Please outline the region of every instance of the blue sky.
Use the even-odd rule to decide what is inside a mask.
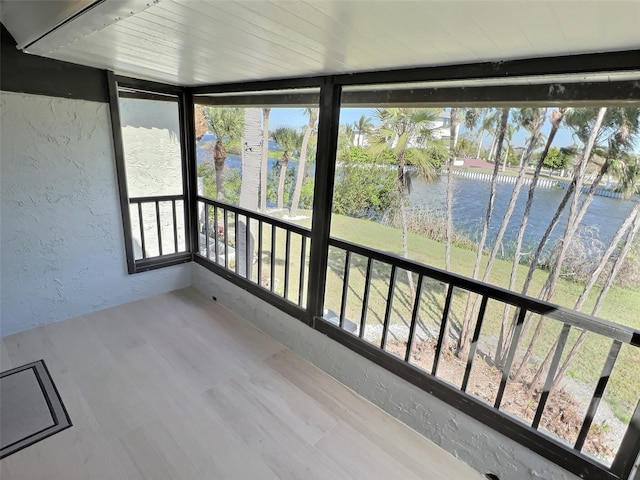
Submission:
[[[306,116],[303,108],[275,108],[271,110],[270,119],[270,130],[280,127],[301,127],[306,124]],[[356,122],[363,115],[374,118],[375,108],[341,108],[340,124],[347,124]],[[557,134],[554,142],[554,146],[561,147],[570,146],[574,144],[579,144],[579,141],[573,139],[572,133],[567,129],[562,128]],[[514,136],[514,144],[519,147],[524,146],[527,139],[527,132],[521,129]],[[492,138],[486,135],[483,143],[485,148],[489,148]],[[543,134],[547,136],[551,128],[548,121],[543,128]],[[464,126],[460,132],[464,134]]]

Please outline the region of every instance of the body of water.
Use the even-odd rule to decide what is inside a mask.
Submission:
[[[490,182],[453,177],[454,196],[453,217],[454,228],[475,240],[479,238],[485,217],[490,190]],[[635,205],[635,200],[622,200],[595,196],[582,220],[581,227],[587,230],[606,246]],[[534,198],[523,242],[523,252],[534,250],[567,190],[558,189],[536,189]],[[446,176],[440,176],[435,181],[425,182],[417,178],[412,180],[412,190],[409,197],[411,208],[423,207],[444,212],[446,199]],[[514,185],[510,184],[498,184],[487,242],[489,247],[494,243],[500,224],[505,215]],[[523,186],[503,239],[505,251],[511,250],[515,244],[528,193],[528,186]],[[547,245],[553,245],[566,229],[569,206],[567,205],[559,222],[553,232]]]

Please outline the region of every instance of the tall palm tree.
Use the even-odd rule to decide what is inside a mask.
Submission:
[[[497,179],[499,168],[499,163],[495,162],[494,168],[492,176],[489,196],[485,218],[481,235],[477,249],[476,257],[472,273],[472,276],[475,280],[478,276],[483,253],[488,233],[489,226],[494,207]],[[471,293],[468,294],[463,321],[456,351],[456,355],[460,358],[466,358],[469,352],[471,339],[472,324],[474,315],[472,313],[475,308],[475,303],[472,299]],[[509,118],[510,108],[502,108],[498,133],[498,156],[500,155]]]
[[[271,133],[271,138],[284,150],[281,159],[278,188],[277,193],[277,208],[281,211],[284,207],[284,190],[287,168],[292,155],[298,150],[301,142],[301,136],[294,128],[286,127],[280,127]]]
[[[574,307],[577,312],[581,310],[590,292],[601,275],[622,240],[622,246],[603,282],[603,287],[590,314],[596,316],[599,312],[602,303],[614,281],[631,247],[640,226],[640,202],[631,211],[614,236],[608,247],[601,257],[595,269],[591,272],[588,282],[584,287]],[[589,330],[583,329],[555,375],[551,390],[557,389],[568,368],[575,358],[581,346],[586,339]],[[558,346],[559,340],[556,340],[531,382],[530,391],[538,385],[543,373],[548,367],[552,355]]]
[[[518,123],[512,124],[514,123],[509,123],[505,132],[505,137],[506,147],[504,156],[504,160],[502,163],[502,170],[505,171],[508,163],[509,154],[513,146],[513,138],[516,132],[519,130],[520,126]],[[500,159],[496,159],[496,162],[500,162]]]
[[[371,148],[374,153],[379,154],[388,149],[393,152],[396,162],[397,173],[396,182],[396,194],[401,221],[403,245],[403,256],[408,259],[408,222],[406,208],[409,191],[409,174],[406,170],[406,152],[411,147],[423,147],[432,136],[432,131],[435,127],[435,121],[441,112],[437,109],[413,108],[382,108],[376,110],[375,115],[381,124],[374,133],[374,141]],[[436,174],[434,166],[423,153],[420,148],[416,148],[411,151],[415,160],[419,175],[426,179],[434,178]],[[409,285],[412,298],[416,297],[412,274],[407,271]]]
[[[205,116],[209,126],[209,130],[215,134],[216,138],[213,157],[214,157],[216,178],[216,199],[220,201],[224,201],[224,170],[227,153],[224,143],[231,139],[236,139],[241,136],[243,127],[243,113],[241,109],[237,108],[223,108],[207,107],[205,110]]]
[[[450,133],[449,160],[447,164],[446,210],[445,258],[445,270],[451,271],[451,249],[453,238],[453,186],[452,171],[453,165],[457,157],[457,138],[460,122],[458,115],[458,108],[454,107],[450,109]],[[446,353],[449,349],[449,338],[448,329],[443,333],[442,348]],[[447,289],[453,287],[445,286],[444,296],[448,293]]]
[[[530,184],[523,214],[517,234],[513,260],[508,289],[514,290],[518,269],[520,262],[522,246],[524,235],[528,222],[534,197],[535,190],[539,179],[543,162],[552,144],[566,114],[568,108],[563,107],[550,113],[551,130],[547,139],[547,142],[541,156],[540,161],[537,165]],[[509,306],[505,305],[495,358],[496,363],[500,365],[505,361],[510,341],[514,333],[515,323],[512,324],[507,335],[507,321],[509,314]],[[521,168],[527,164],[522,161]]]
[[[476,157],[480,158],[484,135],[486,133],[493,135],[493,139],[489,151],[487,160],[491,160],[491,158],[495,144],[497,141],[496,128],[497,122],[500,117],[499,110],[490,108],[483,111],[484,115],[480,118],[481,129],[481,133],[478,144],[478,149]]]
[[[602,124],[608,109],[604,107],[599,109],[595,118],[588,124],[590,128],[580,160],[574,171],[574,177],[571,184],[560,203],[542,238],[530,263],[529,269],[521,293],[526,294],[533,277],[533,274],[537,268],[537,264],[545,245],[567,203],[571,202],[569,216],[565,233],[562,239],[562,245],[553,262],[563,261],[569,243],[577,227],[576,220],[579,215],[578,208],[579,198],[592,151],[600,134]],[[538,321],[537,325],[528,347],[515,374],[516,379],[520,376],[528,362],[534,346],[542,332],[543,323],[543,316]],[[543,299],[549,299],[550,287],[555,284],[560,271],[553,266],[540,294]],[[530,316],[527,322],[526,328],[530,320]]]
[[[509,200],[508,206],[502,219],[483,275],[482,281],[487,282],[494,262],[501,247],[502,240],[507,229],[508,224],[515,208],[521,188],[524,182],[524,176],[528,162],[524,162],[523,166],[521,167]],[[546,115],[546,109],[536,108],[526,113],[522,112],[521,115],[527,115],[526,128],[531,134],[528,143],[527,151],[525,156],[528,160],[531,157],[539,139]],[[496,160],[496,165],[500,164]]]
[[[308,121],[303,135],[300,150],[300,154],[296,180],[290,211],[291,217],[296,215],[299,204],[302,186],[305,175],[305,164],[308,152],[309,141],[315,129],[316,122],[318,117],[318,109],[310,108],[305,110],[308,117]]]
[[[575,186],[570,205],[568,222],[558,250],[551,262],[551,269],[539,295],[542,300],[549,300],[553,297],[560,274],[561,268],[569,246],[590,204],[594,197],[596,188],[606,172],[613,166],[622,161],[626,149],[632,148],[640,130],[640,108],[626,108],[600,109],[591,132],[587,140],[587,148],[598,141],[608,144],[606,154],[588,191],[580,204],[580,195],[586,167],[581,165],[577,172],[578,178],[571,183]],[[576,118],[581,122],[589,119],[589,115],[593,115],[593,109],[576,109],[568,119],[568,123],[573,126],[579,137],[583,139],[584,125],[574,123]],[[540,318],[517,373],[519,374],[530,357],[534,346],[541,333],[544,319]],[[592,119],[586,123],[591,126]],[[597,131],[592,130],[598,125]]]
[[[262,109],[263,116],[262,127],[262,153],[261,162],[260,185],[260,209],[262,212],[266,212],[267,206],[267,180],[268,164],[269,142],[270,137],[269,130],[269,119],[271,108],[266,107]]]
[[[365,143],[366,136],[372,132],[374,127],[373,123],[370,118],[362,114],[358,121],[354,122],[352,127],[354,132],[357,145],[361,147],[365,146],[366,142]]]

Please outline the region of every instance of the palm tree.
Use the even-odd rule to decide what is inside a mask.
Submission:
[[[300,150],[300,154],[296,180],[293,195],[292,203],[290,209],[290,215],[295,217],[297,210],[300,198],[302,186],[305,175],[305,163],[307,158],[309,142],[311,136],[314,131],[316,122],[318,117],[318,109],[309,108],[305,110],[308,117],[308,121],[302,139]]]
[[[472,274],[472,278],[477,279],[482,258],[494,205],[497,179],[499,168],[499,164],[497,161],[494,166],[491,182],[490,191],[486,213],[480,240],[477,249],[476,258]],[[456,355],[460,358],[466,358],[469,352],[471,339],[471,328],[474,316],[472,312],[475,308],[475,301],[472,307],[472,296],[470,292],[466,304],[461,330],[456,351]],[[507,125],[509,117],[510,108],[503,108],[501,114],[498,135],[498,156],[500,155]]]
[[[242,132],[243,124],[243,113],[241,109],[237,108],[221,108],[207,107],[205,111],[205,115],[211,132],[215,133],[216,139],[213,157],[214,157],[216,178],[216,199],[220,201],[224,201],[224,170],[227,153],[223,142],[233,139],[239,138]]]
[[[355,132],[353,124],[343,124],[340,129],[339,134],[341,138],[338,143],[347,150],[350,146],[355,145]]]
[[[368,135],[372,132],[374,127],[373,123],[370,118],[362,114],[358,121],[353,123],[353,131],[355,135],[357,146],[363,147],[366,144],[365,139],[366,135]]]
[[[600,128],[608,109],[604,107],[598,110],[597,115],[593,122],[589,122],[590,130],[585,142],[585,146],[578,164],[574,171],[574,177],[571,184],[560,203],[538,246],[530,263],[529,269],[521,293],[526,294],[544,247],[548,239],[567,203],[571,200],[571,206],[566,230],[562,240],[562,246],[553,262],[563,261],[568,245],[577,227],[576,220],[578,216],[578,201],[593,148],[600,133]],[[527,364],[537,340],[542,332],[543,318],[541,317],[538,322],[527,349],[516,372],[515,377],[518,378]],[[543,299],[549,299],[550,286],[554,285],[560,270],[554,265],[540,294]]]
[[[268,164],[269,142],[270,137],[269,130],[269,119],[271,108],[266,107],[262,109],[263,116],[262,129],[263,136],[262,137],[262,153],[261,162],[260,185],[260,210],[265,213],[267,209],[267,180]]]
[[[481,133],[478,145],[478,149],[476,157],[480,158],[484,135],[486,133],[493,135],[493,139],[490,147],[488,155],[487,160],[490,161],[493,153],[495,143],[497,140],[497,136],[495,133],[496,123],[498,119],[498,110],[490,108],[485,111],[483,116],[481,120]]]
[[[396,183],[396,194],[401,221],[403,245],[403,256],[409,259],[408,246],[408,222],[406,208],[409,190],[409,174],[406,170],[406,154],[408,149],[413,146],[424,146],[430,138],[440,112],[436,109],[413,108],[376,109],[375,117],[380,121],[380,125],[374,133],[374,141],[371,148],[374,153],[379,155],[386,150],[391,150],[395,156],[397,172]],[[436,174],[434,167],[420,148],[414,148],[412,152],[419,175],[426,179],[434,178]],[[416,297],[412,274],[407,271],[408,279],[412,300]]]
[[[453,191],[452,168],[457,157],[457,153],[456,149],[457,143],[458,128],[460,123],[458,116],[458,109],[454,107],[450,109],[450,135],[449,158],[447,166],[446,210],[445,259],[445,270],[451,271],[451,246],[453,239],[453,220],[452,216],[453,200]],[[449,338],[448,329],[443,333],[442,348],[446,353],[449,349]],[[453,287],[445,286],[444,296],[448,295],[447,289]]]
[[[603,283],[603,287],[590,314],[596,316],[608,291],[612,285],[629,251],[640,226],[640,202],[633,209],[619,228],[600,260],[596,268],[592,271],[588,281],[575,304],[574,309],[580,311],[590,292],[601,275],[619,245],[622,238],[626,236],[621,249],[614,261]],[[555,376],[551,389],[556,389],[586,338],[589,330],[583,329]],[[553,354],[558,347],[559,339],[557,339],[550,349],[545,359],[532,380],[530,386],[531,392],[537,386],[544,372],[547,368]]]
[[[578,168],[578,179],[574,182],[575,186],[569,212],[568,223],[558,251],[551,262],[551,270],[538,297],[544,300],[550,300],[555,292],[555,288],[560,274],[560,270],[570,243],[590,204],[594,197],[598,184],[610,167],[619,163],[623,158],[624,150],[631,148],[640,129],[640,108],[616,108],[608,110],[605,108],[600,110],[593,126],[598,126],[597,131],[592,131],[587,140],[587,148],[591,142],[602,141],[608,143],[608,148],[603,161],[590,188],[580,204],[579,199],[586,166]],[[544,319],[540,318],[517,373],[519,374],[530,357],[534,346],[542,330]],[[575,126],[580,137],[585,127],[581,124],[576,125],[573,123],[576,117],[583,121],[588,118],[588,112],[594,109],[579,109],[567,122]],[[546,368],[544,361],[540,368]],[[604,135],[600,125],[604,125]],[[587,110],[587,117],[582,110]]]
[[[525,230],[527,226],[532,205],[536,186],[539,179],[543,162],[554,140],[558,130],[567,111],[563,106],[550,114],[551,129],[544,150],[542,153],[540,161],[537,165],[530,184],[523,214],[517,234],[509,286],[510,291],[514,289],[517,276],[518,267],[520,263],[522,244]],[[505,337],[507,330],[507,321],[509,314],[509,306],[505,305],[495,358],[496,363],[501,365],[507,357],[508,346],[513,335],[515,325],[513,322],[505,342]],[[522,162],[521,167],[521,171],[526,163]]]
[[[484,115],[485,109],[469,108],[464,109],[464,125],[467,131],[467,135],[469,136],[469,140],[471,141],[471,134],[473,130],[475,130],[481,117]],[[480,135],[481,131],[479,131],[477,137],[481,145]]]
[[[271,137],[283,150],[283,154],[281,160],[279,179],[277,194],[277,208],[281,211],[284,207],[284,190],[287,167],[291,157],[298,148],[301,141],[300,135],[295,129],[288,127],[280,127],[271,133]]]
[[[502,163],[502,170],[505,171],[507,166],[510,152],[513,147],[513,137],[520,127],[520,124],[518,123],[515,124],[509,123],[505,132],[505,136],[506,148],[504,157],[504,161]],[[496,159],[496,163],[500,161],[500,159]]]
[[[539,139],[546,115],[546,109],[536,108],[527,108],[519,110],[516,117],[527,130],[531,132],[525,156],[527,160],[520,169],[516,182],[512,191],[508,205],[500,225],[482,277],[482,282],[487,282],[492,269],[493,264],[501,247],[503,237],[506,232],[508,224],[513,213],[523,184],[526,170],[526,166],[535,149]],[[497,160],[495,166],[500,165]],[[472,318],[476,316],[472,313]],[[475,314],[475,307],[473,311]]]

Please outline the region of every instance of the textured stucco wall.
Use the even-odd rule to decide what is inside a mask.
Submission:
[[[4,335],[190,285],[191,281],[191,266],[187,264],[134,275],[127,275],[121,218],[115,170],[108,104],[17,93],[1,92],[0,97],[1,124],[0,129],[0,175],[1,179],[0,248],[1,273],[0,294],[0,334]]]
[[[291,317],[242,289],[194,263],[192,277],[194,287],[208,296],[216,296],[218,302],[241,317],[250,321],[263,331],[313,363],[329,374],[436,443],[480,472],[497,474],[502,480],[578,480],[575,476],[470,417],[462,413]]]

